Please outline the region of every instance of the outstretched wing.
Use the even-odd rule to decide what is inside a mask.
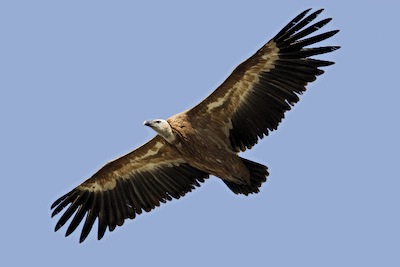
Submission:
[[[73,232],[87,214],[79,242],[83,242],[89,233],[97,217],[98,219],[98,240],[102,238],[108,225],[109,231],[113,231],[117,225],[121,226],[127,218],[133,219],[137,214],[141,214],[143,210],[148,212],[168,200],[177,199],[189,192],[206,179],[208,174],[192,167],[183,160],[172,146],[158,135],[151,140],[137,149],[108,163],[90,178],[85,181],[70,192],[58,199],[50,208],[54,209],[52,217],[62,211],[67,205],[71,204],[61,217],[55,227],[55,232],[64,225],[71,216],[75,213],[66,233],[66,237]]]
[[[307,83],[315,80],[317,75],[321,75],[324,71],[317,68],[334,64],[334,62],[312,59],[308,57],[333,51],[341,47],[334,46],[311,48],[304,47],[322,41],[336,34],[338,30],[328,32],[304,39],[302,39],[327,24],[331,19],[325,19],[304,29],[303,28],[317,17],[322,11],[321,9],[304,18],[309,9],[305,11],[296,17],[273,38],[256,52],[253,56],[241,63],[221,85],[203,101],[188,111],[188,116],[196,119],[201,116],[203,121],[207,121],[207,125],[215,129],[221,129],[222,137],[229,141],[232,148],[235,152],[243,151],[257,143],[258,139],[275,129],[284,117],[284,112],[290,110],[290,106],[299,101],[298,95],[305,91]]]

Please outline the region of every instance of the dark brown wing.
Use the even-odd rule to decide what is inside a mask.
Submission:
[[[192,167],[179,157],[178,153],[162,138],[158,135],[151,140],[137,149],[113,161],[109,162],[90,178],[85,181],[70,192],[58,199],[51,207],[53,210],[52,217],[62,211],[67,205],[71,204],[61,217],[55,227],[55,232],[64,225],[71,216],[75,213],[66,233],[66,237],[73,232],[86,215],[86,218],[80,238],[80,242],[83,242],[89,233],[97,217],[98,219],[98,240],[102,238],[108,225],[109,230],[113,231],[117,225],[121,226],[127,218],[133,219],[137,214],[141,214],[143,210],[148,212],[168,200],[177,199],[189,192],[206,179],[208,174]]]
[[[307,83],[315,80],[317,75],[321,75],[323,71],[318,68],[331,65],[335,62],[312,59],[308,57],[333,51],[341,47],[334,46],[311,48],[304,47],[324,40],[336,34],[338,30],[328,32],[304,39],[302,39],[327,24],[331,19],[325,19],[304,29],[303,28],[317,17],[323,10],[319,10],[306,17],[308,9],[294,19],[278,33],[275,37],[262,47],[251,57],[239,65],[223,83],[203,101],[186,113],[195,119],[201,116],[203,121],[207,121],[207,125],[213,129],[220,129],[222,135],[230,144],[233,150],[237,152],[251,148],[265,134],[275,129],[284,117],[285,111],[290,110],[292,105],[300,100],[298,95],[305,91]]]

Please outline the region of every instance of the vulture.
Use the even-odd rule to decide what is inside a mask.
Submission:
[[[67,208],[55,225],[56,232],[74,215],[66,231],[66,236],[70,235],[85,218],[79,241],[84,242],[97,218],[98,224],[98,240],[103,237],[107,228],[112,232],[116,227],[124,224],[125,219],[133,219],[144,211],[148,212],[173,198],[178,199],[197,187],[211,175],[218,177],[236,194],[246,195],[257,193],[269,174],[266,166],[240,157],[238,153],[251,148],[270,131],[276,130],[286,111],[299,101],[299,95],[306,90],[305,86],[325,72],[319,68],[334,64],[334,62],[310,58],[316,55],[332,52],[340,48],[340,46],[306,47],[332,37],[338,30],[330,31],[316,35],[308,36],[330,22],[331,18],[324,19],[311,25],[309,25],[322,11],[322,9],[307,16],[309,9],[296,16],[274,37],[249,58],[237,66],[224,82],[206,98],[194,107],[165,120],[159,119],[144,122],[145,126],[152,128],[157,134],[154,138],[129,153],[107,163],[91,177],[54,202],[52,217]]]

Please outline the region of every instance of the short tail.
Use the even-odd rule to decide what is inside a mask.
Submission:
[[[261,164],[242,158],[240,158],[244,164],[248,169],[250,173],[250,185],[244,184],[238,184],[229,181],[223,180],[226,185],[236,194],[242,194],[246,195],[254,193],[258,193],[262,183],[266,182],[267,178],[266,178],[269,174],[267,170],[268,168],[265,166]]]

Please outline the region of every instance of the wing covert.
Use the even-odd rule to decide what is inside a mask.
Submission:
[[[59,229],[74,215],[72,220],[66,231],[66,237],[72,233],[86,216],[79,242],[83,242],[91,230],[96,219],[98,219],[98,240],[102,238],[107,228],[112,232],[118,226],[122,226],[126,218],[132,219],[144,211],[148,212],[166,201],[179,198],[192,190],[207,178],[208,174],[192,167],[179,157],[178,153],[159,135],[137,149],[108,163],[90,178],[54,202],[50,208],[54,209],[52,217],[68,206],[56,225],[55,232]]]
[[[307,83],[314,81],[318,75],[325,72],[318,68],[335,64],[333,62],[309,58],[309,57],[334,51],[341,47],[334,46],[311,48],[304,47],[324,40],[336,34],[338,30],[326,32],[309,38],[302,39],[327,24],[331,19],[324,19],[304,29],[304,27],[316,18],[323,10],[321,9],[306,17],[307,10],[303,12],[286,25],[278,34],[262,47],[252,56],[237,66],[227,79],[213,92],[204,100],[188,111],[188,116],[203,116],[212,128],[222,128],[221,132],[229,143],[235,152],[244,151],[257,143],[258,139],[276,129],[283,118],[286,111],[299,101],[299,95],[305,91]]]

